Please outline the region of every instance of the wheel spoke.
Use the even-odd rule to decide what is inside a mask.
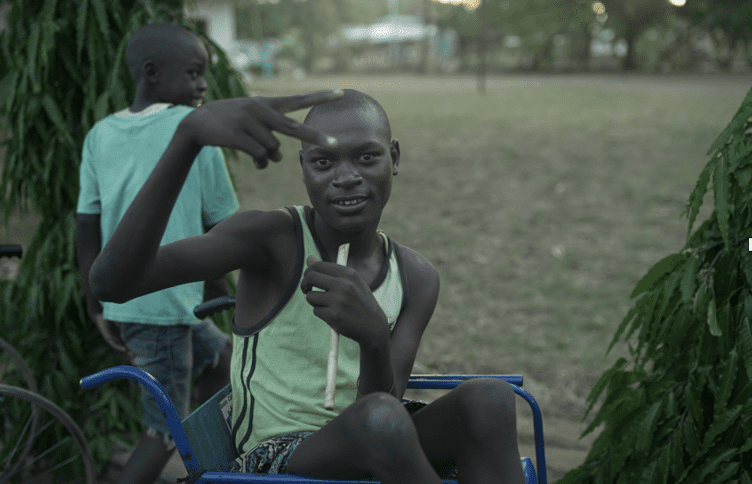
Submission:
[[[33,417],[33,412],[27,421],[21,433],[8,457],[7,457],[3,463],[3,468],[5,465],[5,463],[11,461],[11,460],[18,449],[19,445],[23,441],[23,437],[31,424]]]
[[[43,457],[48,454],[53,450],[61,445],[67,441],[71,440],[71,437],[66,437],[60,441],[35,458],[32,462],[29,463],[26,467],[33,464]]]
[[[79,456],[73,456],[67,460],[55,466],[55,467],[38,474],[35,474],[35,476],[44,476],[49,474],[74,461],[79,459]]]

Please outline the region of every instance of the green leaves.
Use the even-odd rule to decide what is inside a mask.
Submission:
[[[659,279],[667,273],[674,270],[679,265],[686,260],[686,256],[682,254],[672,254],[661,260],[652,267],[648,272],[637,284],[630,296],[630,299],[633,299],[640,294],[651,289]]]
[[[748,380],[752,382],[752,330],[750,327],[750,320],[745,316],[742,320],[739,327],[739,336],[740,350]],[[748,300],[750,297],[748,294],[747,296]]]
[[[130,34],[149,21],[182,21],[182,1],[176,0],[151,1],[154,13],[149,15],[142,0],[47,0],[34,2],[14,0],[6,29],[0,32],[0,112],[6,128],[0,188],[0,208],[6,217],[18,207],[31,208],[42,220],[25,252],[18,279],[0,287],[0,334],[24,354],[46,396],[62,406],[82,426],[100,469],[110,456],[112,435],[140,432],[138,402],[128,381],[107,384],[107,392],[81,390],[77,384],[81,376],[124,363],[104,342],[86,313],[74,244],[75,212],[79,186],[79,167],[83,138],[96,120],[125,107],[133,99],[134,87],[124,61],[124,51]],[[242,84],[221,50],[216,50],[218,60],[211,68],[215,77],[206,80],[215,98],[245,96]]]
[[[722,156],[718,158],[713,175],[713,180],[715,209],[717,213],[719,226],[726,247],[729,247],[729,218],[730,214],[729,203],[729,183],[727,171],[728,167],[728,161]]]
[[[693,256],[686,262],[683,269],[680,287],[682,303],[689,304],[693,301],[697,288],[697,280],[700,262],[700,258]]]
[[[683,213],[688,215],[689,221],[687,236],[688,240],[705,195],[710,178],[711,172],[714,166],[712,159],[706,165],[703,169],[700,175],[695,188],[690,194],[689,201]]]
[[[719,336],[722,334],[720,329],[718,325],[717,314],[716,301],[714,300],[709,303],[708,309],[708,316],[707,314],[708,327],[711,335],[715,336]]]
[[[657,401],[648,409],[639,425],[637,444],[635,450],[640,453],[647,454],[652,444],[653,437],[656,429],[658,419],[662,408],[663,401]]]
[[[606,398],[584,434],[605,422],[605,427],[583,465],[567,474],[562,482],[610,483],[631,482],[694,484],[735,482],[750,483],[749,472],[740,472],[752,459],[752,399],[752,258],[745,245],[741,248],[737,243],[752,234],[752,135],[752,93],[751,89],[740,110],[708,152],[710,159],[701,172],[686,208],[689,220],[686,246],[678,253],[669,255],[657,262],[637,284],[630,296],[635,302],[620,324],[607,351],[624,335],[632,360],[621,358],[601,376],[588,397],[587,417],[604,391]],[[693,226],[712,176],[715,209],[693,234]]]

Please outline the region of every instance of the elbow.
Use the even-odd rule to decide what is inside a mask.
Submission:
[[[107,271],[103,262],[97,257],[90,270],[89,275],[89,283],[92,293],[99,301],[117,303],[124,303],[131,299],[125,293],[125,288],[121,287],[117,284],[118,278],[114,277]]]

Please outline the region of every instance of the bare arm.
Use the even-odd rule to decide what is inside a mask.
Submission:
[[[101,248],[101,216],[97,214],[84,214],[78,213],[76,220],[75,238],[77,257],[83,283],[88,315],[99,331],[106,343],[116,350],[124,354],[131,362],[134,355],[130,352],[122,341],[117,323],[103,319],[103,308],[92,291],[89,282],[89,271]]]
[[[411,249],[402,246],[403,262],[407,277],[409,290],[407,305],[401,312],[390,338],[390,358],[395,377],[393,394],[398,398],[402,398],[406,389],[422,336],[433,314],[438,298],[440,286],[439,277],[434,267],[424,258],[419,254]],[[364,380],[361,376],[361,395],[369,388],[364,385]]]
[[[89,282],[89,271],[101,248],[100,214],[77,214],[75,235],[76,251],[79,268],[83,284],[87,306],[87,311],[89,315],[93,320],[96,314],[102,314],[102,306],[92,292]]]
[[[89,278],[93,294],[103,301],[123,302],[145,294],[184,283],[216,278],[241,267],[252,251],[240,250],[243,244],[233,238],[237,236],[237,214],[218,224],[209,233],[160,247],[160,241],[179,193],[186,179],[191,166],[202,146],[209,145],[239,149],[251,155],[260,168],[266,166],[268,158],[280,161],[279,142],[270,132],[274,130],[320,145],[336,145],[336,141],[279,113],[302,108],[341,97],[341,92],[324,92],[306,95],[274,98],[244,98],[210,102],[194,110],[184,118],[160,160],[126,212],[110,240],[93,263]]]
[[[225,274],[217,278],[206,280],[204,286],[204,301],[207,301],[224,296],[230,295],[231,291]],[[215,226],[205,227],[205,232],[210,231]]]

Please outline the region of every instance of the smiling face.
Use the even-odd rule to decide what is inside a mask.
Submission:
[[[300,154],[303,177],[312,206],[320,217],[334,230],[347,233],[354,233],[377,228],[383,209],[389,198],[391,191],[392,177],[397,174],[399,159],[399,145],[396,140],[390,141],[390,135],[376,109],[368,105],[360,107],[328,111],[318,114],[305,123],[338,139],[337,148],[324,148],[304,142]]]
[[[207,87],[204,77],[208,56],[203,44],[194,35],[186,35],[179,39],[175,39],[174,46],[171,50],[171,56],[159,65],[154,64],[151,72],[146,68],[152,82],[155,82],[156,94],[160,102],[165,102],[178,105],[197,106],[201,103]]]

